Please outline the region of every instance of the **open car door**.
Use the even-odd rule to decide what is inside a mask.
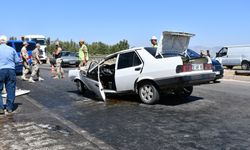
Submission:
[[[86,85],[90,91],[94,92],[98,97],[99,98],[103,100],[104,102],[106,99],[106,98],[103,87],[100,81],[100,65],[95,66],[94,68],[88,69],[87,76],[82,78],[83,81]],[[90,64],[90,67],[94,65]]]

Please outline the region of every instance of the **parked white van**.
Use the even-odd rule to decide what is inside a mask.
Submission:
[[[218,60],[222,65],[227,67],[231,69],[235,66],[241,66],[243,70],[248,70],[250,67],[250,45],[237,45],[233,46],[226,46],[221,49],[217,54],[216,52],[216,60]]]
[[[24,36],[25,40],[32,41],[33,41],[40,44],[41,46],[40,58],[43,63],[46,63],[47,57],[47,50],[46,37],[43,35],[28,35]]]

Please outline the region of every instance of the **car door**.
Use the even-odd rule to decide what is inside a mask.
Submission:
[[[115,80],[117,92],[125,91],[129,91],[134,90],[134,84],[136,80],[139,76],[143,67],[143,64],[140,58],[136,52],[134,51],[130,52],[128,52],[119,54],[116,67],[115,76]]]
[[[227,47],[223,47],[219,52],[217,57],[216,60],[218,60],[221,64],[226,66],[227,64],[228,66],[228,48]]]
[[[230,47],[228,50],[228,63],[230,66],[234,66],[241,65],[242,59],[242,54],[245,54],[241,52],[245,49],[242,47]]]
[[[100,81],[100,66],[98,65],[96,66],[92,69],[88,69],[87,75],[86,76],[82,76],[82,80],[86,85],[90,91],[94,92],[98,97],[99,98],[103,100],[104,102],[106,99],[106,97],[104,92],[103,87]],[[90,64],[90,67],[94,65],[92,64]]]

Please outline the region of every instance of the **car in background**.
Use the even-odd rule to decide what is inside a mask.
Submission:
[[[222,65],[219,61],[215,59],[211,59],[212,61],[212,69],[213,71],[216,75],[214,79],[214,83],[215,82],[219,79],[221,79],[224,75],[224,69]],[[188,49],[187,48],[186,53],[188,56],[189,57],[193,59],[193,58],[197,58],[202,57],[201,55],[190,49]]]
[[[212,63],[213,67],[212,68],[214,73],[215,71],[216,76],[214,80],[215,83],[218,79],[219,79],[223,78],[224,74],[224,69],[222,65],[218,60],[214,59],[212,59]]]
[[[17,64],[16,62],[16,72],[17,74],[21,74],[22,72],[22,70],[23,66],[22,61],[20,57],[20,53],[23,46],[23,41],[19,40],[9,40],[7,43],[8,46],[13,47],[16,51],[20,60]],[[36,43],[32,41],[28,41],[28,45],[29,44],[27,48],[28,53],[29,57],[28,61],[30,65],[32,62],[32,50],[34,50],[36,46]]]
[[[221,49],[217,54],[216,52],[216,57],[215,59],[219,61],[222,65],[227,67],[227,68],[231,69],[235,66],[241,66],[242,70],[249,70],[250,68],[250,45],[233,45],[231,46],[225,46],[221,48]]]
[[[62,57],[61,55],[62,61],[62,66],[72,66],[70,65],[78,66],[80,63],[80,61],[78,57],[78,54],[74,52],[66,51],[62,51]]]

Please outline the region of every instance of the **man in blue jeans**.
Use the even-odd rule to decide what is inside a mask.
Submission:
[[[3,35],[4,36],[0,36],[0,114],[4,114],[4,108],[2,96],[3,85],[4,83],[6,88],[7,94],[6,109],[8,113],[11,113],[13,110],[13,108],[15,97],[16,81],[15,64],[16,63],[18,62],[19,58],[16,52],[13,48],[6,45],[7,41],[7,37]]]

